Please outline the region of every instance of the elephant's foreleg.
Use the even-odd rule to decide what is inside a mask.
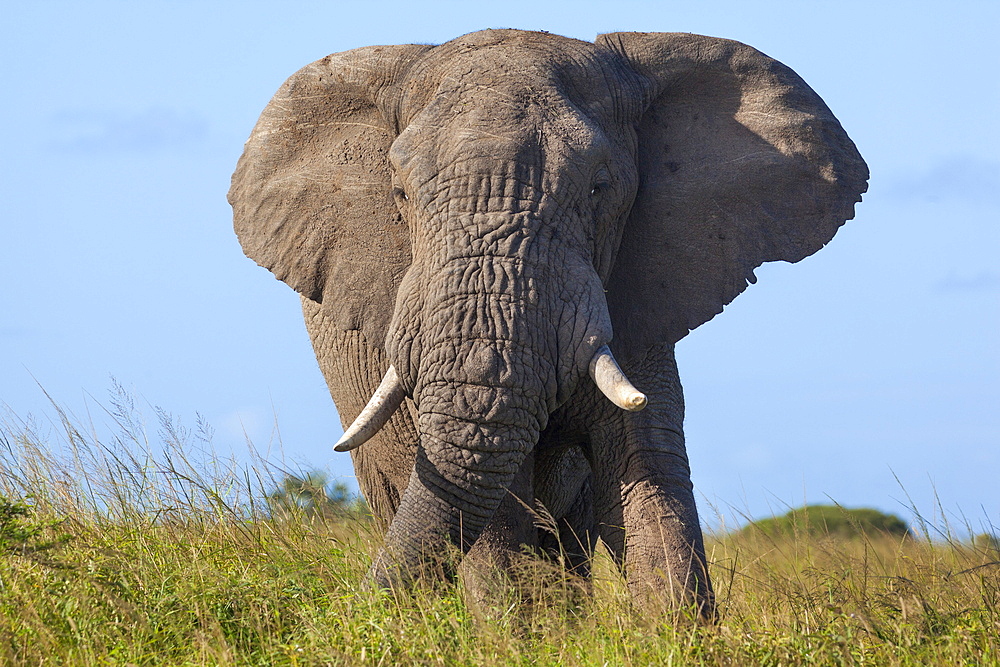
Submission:
[[[596,516],[601,536],[623,568],[632,597],[640,605],[665,605],[678,609],[693,607],[701,617],[714,617],[714,597],[707,570],[703,540],[694,498],[682,429],[683,399],[671,348],[653,350],[637,368],[628,369],[629,377],[650,397],[646,410],[634,413],[618,411],[591,430],[592,455],[594,460]]]

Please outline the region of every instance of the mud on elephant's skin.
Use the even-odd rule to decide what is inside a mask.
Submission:
[[[718,313],[753,280],[753,269],[768,260],[797,261],[820,249],[852,214],[868,179],[867,165],[825,103],[791,69],[738,42],[680,33],[614,33],[586,43],[545,33],[487,29],[440,45],[375,46],[334,54],[295,72],[264,109],[236,169],[229,197],[244,252],[301,294],[308,331],[347,433],[339,448],[351,450],[362,492],[389,530],[370,575],[383,586],[403,584],[449,547],[501,565],[526,544],[544,552],[559,550],[554,535],[536,528],[526,507],[541,502],[557,521],[570,566],[582,573],[598,536],[622,566],[635,599],[697,605],[710,615],[713,602],[682,432],[683,399],[672,352],[677,340]]]

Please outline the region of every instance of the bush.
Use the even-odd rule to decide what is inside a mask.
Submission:
[[[810,505],[792,510],[782,516],[763,519],[751,523],[742,530],[743,533],[762,532],[772,537],[800,535],[805,534],[816,536],[828,535],[843,538],[855,538],[863,535],[868,537],[882,535],[900,538],[912,535],[906,522],[894,515],[885,513],[869,508],[848,509],[837,505]]]
[[[326,474],[321,471],[314,471],[301,476],[287,474],[278,489],[267,495],[267,503],[272,517],[287,517],[301,514],[307,517],[360,517],[368,514],[367,506],[363,498],[352,493],[348,486],[342,482],[330,483]]]
[[[34,517],[33,508],[22,501],[12,501],[0,495],[0,556],[5,553],[29,556],[42,553],[68,541],[69,537],[61,535],[49,540],[42,539],[41,535],[63,522],[59,520],[40,521]]]

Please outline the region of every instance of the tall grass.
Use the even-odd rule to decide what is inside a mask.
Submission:
[[[976,545],[955,539],[820,536],[747,531],[710,538],[708,548],[721,616],[716,626],[679,623],[631,609],[622,580],[606,556],[599,554],[592,585],[566,577],[548,563],[526,559],[521,591],[498,592],[487,608],[465,593],[461,583],[428,585],[396,597],[366,587],[364,574],[380,541],[378,528],[364,517],[288,511],[268,513],[266,499],[287,473],[259,458],[247,465],[222,460],[211,450],[209,429],[201,420],[189,431],[160,411],[153,439],[125,392],[118,392],[107,412],[114,433],[101,437],[57,409],[57,428],[44,433],[34,423],[6,414],[0,434],[0,664],[205,665],[445,664],[634,665],[667,664],[1000,664],[1000,556],[990,543]]]

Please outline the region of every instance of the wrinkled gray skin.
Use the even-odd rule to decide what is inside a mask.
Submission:
[[[673,354],[674,343],[738,296],[763,261],[798,261],[827,243],[866,190],[867,166],[822,100],[793,71],[741,43],[687,34],[615,33],[588,43],[543,33],[487,29],[444,44],[370,47],[331,55],[292,75],[263,112],[234,174],[230,195],[237,233],[247,254],[299,292],[313,345],[345,428],[362,409],[392,363],[408,396],[386,427],[352,454],[361,490],[389,529],[370,576],[386,587],[406,582],[451,546],[501,566],[524,545],[555,553],[559,546],[551,531],[540,530],[525,506],[543,506],[555,518],[569,565],[582,573],[598,536],[623,568],[635,599],[695,605],[711,616],[713,602],[682,432],[683,400]],[[631,381],[650,398],[645,410],[631,414],[612,405],[587,377],[590,358],[607,342]]]

